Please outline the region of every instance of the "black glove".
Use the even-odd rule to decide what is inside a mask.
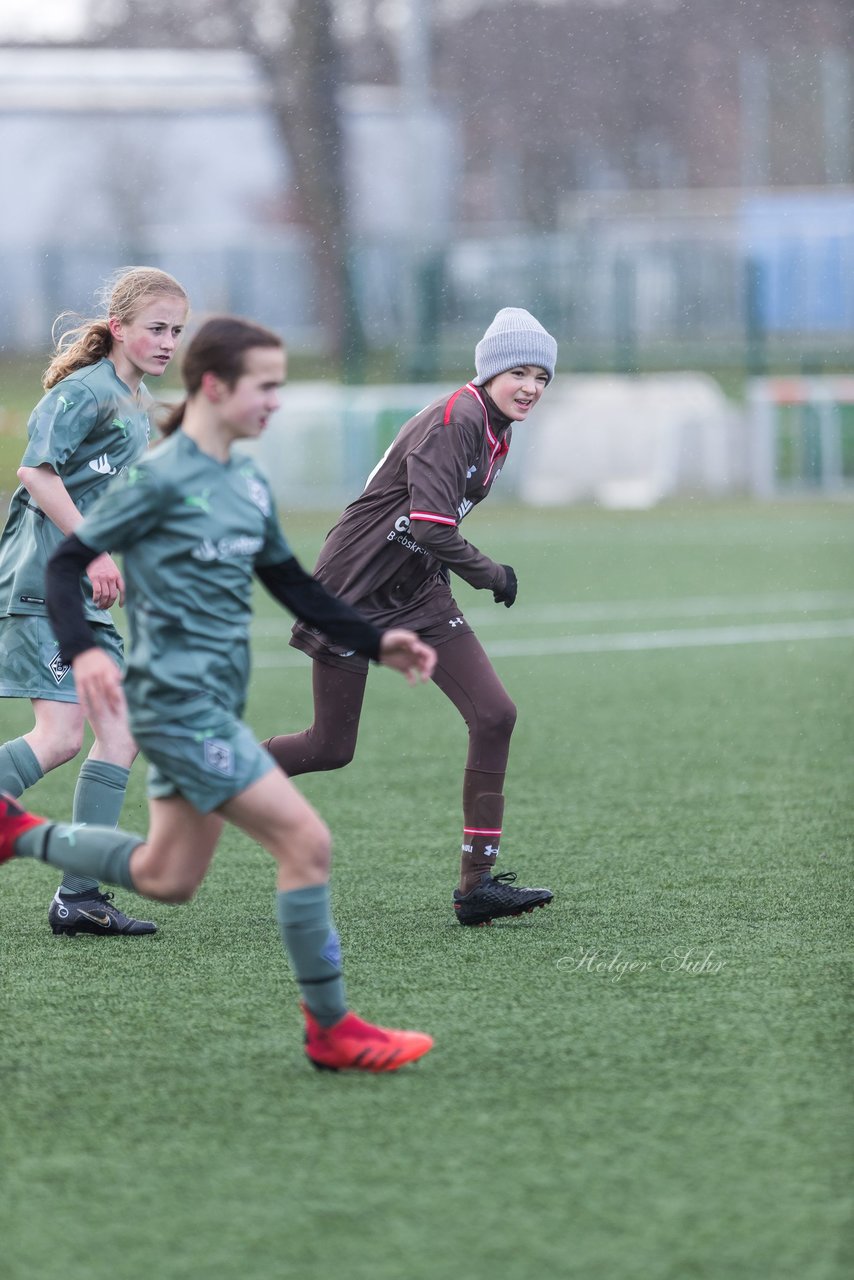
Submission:
[[[503,589],[497,589],[493,591],[493,596],[496,603],[502,603],[508,608],[512,606],[516,599],[518,586],[517,578],[513,569],[507,565],[502,565],[506,575],[506,582]]]

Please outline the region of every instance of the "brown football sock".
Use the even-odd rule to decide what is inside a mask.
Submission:
[[[480,882],[484,874],[490,874],[498,856],[504,805],[504,797],[500,789],[503,785],[504,775],[468,769],[464,773],[463,804],[464,828],[460,872],[460,892],[466,893]]]

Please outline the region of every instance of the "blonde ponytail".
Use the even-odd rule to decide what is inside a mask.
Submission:
[[[91,365],[109,354],[112,349],[112,336],[107,319],[87,319],[56,337],[57,331],[66,320],[73,318],[69,313],[62,313],[55,322],[52,331],[55,355],[42,377],[43,388],[48,390],[69,374],[80,368]]]
[[[57,317],[52,328],[54,356],[42,377],[43,388],[48,390],[75,370],[91,365],[110,354],[113,344],[109,318],[116,318],[126,323],[131,322],[150,298],[163,294],[188,300],[185,290],[171,275],[156,268],[146,267],[122,268],[106,281],[99,293],[102,313],[98,318],[82,319],[66,312]],[[78,322],[56,336],[65,323],[74,320]]]

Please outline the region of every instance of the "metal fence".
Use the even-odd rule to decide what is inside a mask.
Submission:
[[[815,492],[837,495],[854,493],[854,376],[841,377],[781,377],[752,379],[748,389],[749,423],[749,484],[754,496],[767,498],[781,495]]]
[[[460,239],[444,249],[430,249],[405,241],[359,242],[351,248],[351,267],[360,318],[369,348],[394,350],[403,376],[428,380],[461,363],[499,306],[527,306],[560,338],[562,368],[618,370],[736,365],[758,374],[771,365],[844,367],[851,360],[854,337],[854,221],[850,233],[755,248],[730,224],[712,237],[615,234],[588,231],[549,235],[520,234]],[[127,262],[152,262],[175,274],[187,286],[196,313],[227,310],[250,315],[282,332],[294,352],[323,352],[324,338],[308,239],[297,231],[214,247],[167,242],[130,245],[0,247],[0,266],[4,303],[0,313],[0,344],[7,351],[44,350],[53,317],[64,308],[88,313],[97,281]]]

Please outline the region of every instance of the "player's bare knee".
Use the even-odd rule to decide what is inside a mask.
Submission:
[[[311,813],[302,824],[295,838],[289,845],[288,856],[292,866],[297,866],[313,875],[321,874],[328,875],[331,862],[331,852],[332,844],[330,830],[317,814]]]
[[[134,876],[135,885],[138,891],[146,897],[165,903],[175,905],[185,904],[192,900],[198,887],[198,880],[166,872],[160,875],[148,877],[144,875]]]
[[[133,740],[129,738],[122,740],[96,738],[90,753],[90,759],[95,759],[113,764],[126,769],[130,769],[138,753],[138,748]]]
[[[184,883],[172,888],[160,896],[159,900],[172,905],[182,905],[190,902],[194,896],[198,886],[195,884],[189,884]]]
[[[314,826],[307,847],[307,855],[313,870],[318,871],[328,872],[331,864],[332,839],[329,829],[321,819],[315,818]]]
[[[83,732],[81,727],[79,734],[72,731],[58,738],[50,738],[34,735],[28,738],[29,743],[44,772],[48,772],[74,759],[79,753],[83,744]]]
[[[57,767],[74,759],[79,753],[83,744],[82,735],[79,740],[58,744],[54,756],[53,767]]]
[[[138,753],[138,747],[130,732],[125,719],[121,716],[100,719],[97,723],[91,722],[95,735],[95,740],[90,754],[92,758],[106,761],[130,769]]]
[[[134,849],[130,859],[129,870],[134,888],[140,895],[158,901],[171,904],[182,904],[191,901],[202,879],[192,866],[183,866],[164,856],[153,843],[143,842]]]

